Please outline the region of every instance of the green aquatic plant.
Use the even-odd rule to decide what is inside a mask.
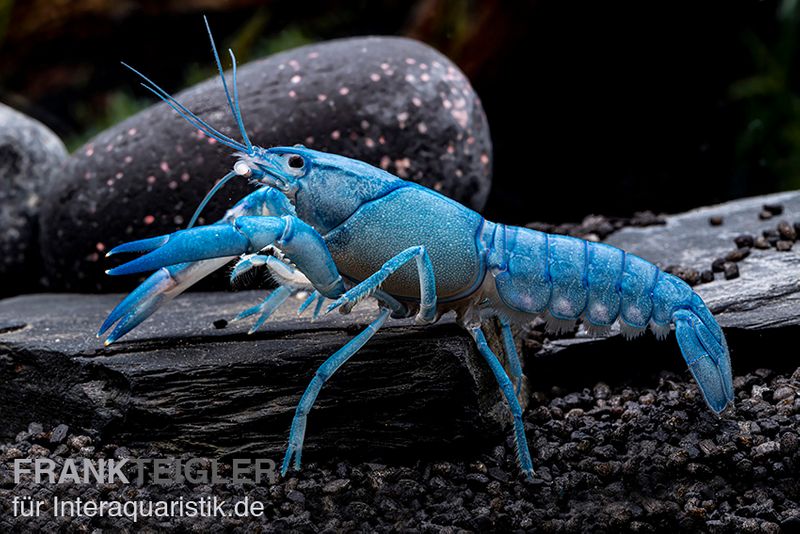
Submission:
[[[740,107],[744,123],[737,140],[736,151],[736,168],[748,190],[758,189],[767,183],[770,189],[800,189],[800,79],[796,68],[797,42],[797,32],[800,15],[798,11],[798,0],[782,0],[777,11],[778,32],[771,41],[757,36],[752,32],[745,33],[744,39],[752,59],[754,70],[752,75],[734,82],[729,89],[729,96],[733,104]]]

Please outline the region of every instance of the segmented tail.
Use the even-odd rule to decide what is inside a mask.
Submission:
[[[510,316],[517,314],[542,314],[551,329],[572,328],[578,318],[582,318],[587,329],[603,332],[618,320],[622,333],[628,337],[636,336],[649,326],[660,338],[668,334],[671,322],[676,325],[676,334],[683,355],[709,406],[718,414],[734,399],[730,359],[723,332],[701,298],[685,282],[637,256],[606,244],[590,242],[567,236],[547,234],[528,229],[498,225],[491,229],[493,252],[488,264],[494,273],[499,309]]]
[[[731,364],[727,343],[721,329],[700,297],[694,292],[689,306],[677,308],[671,315],[676,327],[676,337],[689,369],[697,382],[709,407],[717,413],[722,412],[734,399]]]

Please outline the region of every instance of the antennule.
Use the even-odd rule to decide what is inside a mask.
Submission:
[[[207,17],[203,16],[204,21],[207,31],[213,54],[218,70],[229,107],[236,121],[241,134],[249,152],[252,147],[244,127],[239,110],[238,99],[238,92],[236,80],[236,62],[232,52],[231,55],[233,62],[233,84],[234,96],[236,100],[236,105],[232,98],[228,87],[221,62],[213,36],[210,27]]]

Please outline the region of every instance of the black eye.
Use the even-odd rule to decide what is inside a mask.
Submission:
[[[293,168],[298,169],[302,168],[304,165],[304,161],[302,157],[298,155],[293,155],[289,158],[288,162],[289,166]]]

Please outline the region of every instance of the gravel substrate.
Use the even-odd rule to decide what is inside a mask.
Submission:
[[[511,444],[500,437],[471,451],[432,451],[426,459],[307,458],[303,471],[273,485],[121,485],[49,485],[23,481],[15,486],[11,471],[14,457],[84,458],[161,458],[159,451],[132,450],[70,434],[63,426],[43,431],[36,423],[0,450],[0,531],[24,528],[51,531],[67,525],[87,533],[99,528],[176,528],[197,531],[386,531],[399,529],[415,531],[509,531],[538,530],[546,532],[699,530],[717,532],[798,532],[800,526],[800,368],[783,371],[756,369],[735,378],[736,408],[719,419],[704,407],[696,386],[688,380],[688,373],[656,372],[617,384],[600,383],[576,392],[560,389],[533,391],[525,422],[536,468],[536,479],[527,482],[520,476]],[[11,498],[24,495],[48,501],[53,497],[113,500],[198,498],[213,495],[233,501],[246,497],[266,503],[262,518],[143,518],[135,525],[130,520],[102,518],[53,519],[47,503],[40,518],[24,519],[11,517]]]
[[[665,224],[665,215],[655,213],[651,211],[636,212],[631,218],[597,215],[588,215],[579,223],[565,223],[557,224],[538,222],[527,223],[526,227],[543,232],[567,235],[593,241],[601,241],[619,229],[627,227],[644,227]]]

